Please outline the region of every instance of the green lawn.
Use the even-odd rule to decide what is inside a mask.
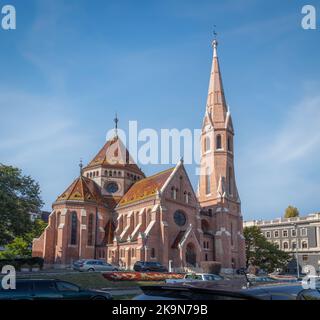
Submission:
[[[41,278],[43,279],[48,278],[52,279],[53,278],[71,282],[85,289],[115,288],[138,287],[142,285],[149,285],[160,284],[164,282],[139,281],[110,281],[104,278],[101,273],[91,272],[74,272],[76,273],[58,274],[53,275],[47,274],[37,274],[35,273],[21,276],[17,275],[17,278]]]

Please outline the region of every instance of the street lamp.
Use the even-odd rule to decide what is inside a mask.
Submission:
[[[298,255],[298,233],[297,224],[293,224],[294,228],[295,228],[296,242],[295,248],[296,250],[295,255],[296,253],[296,259],[297,273],[297,277],[299,280],[300,276],[299,266]]]

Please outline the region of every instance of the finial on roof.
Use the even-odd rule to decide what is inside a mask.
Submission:
[[[80,158],[79,166],[80,170],[80,176],[82,176],[83,166],[82,158]]]
[[[116,112],[114,120],[115,124],[115,137],[118,137],[118,124],[119,120]]]
[[[213,49],[214,49],[213,56],[216,57],[217,57],[217,48],[218,44],[217,37],[218,33],[216,31],[216,25],[214,25],[214,29],[213,33],[214,35],[214,39],[212,43]]]

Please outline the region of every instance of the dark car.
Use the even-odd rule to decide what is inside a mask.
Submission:
[[[95,290],[83,290],[76,285],[69,282],[59,280],[35,279],[16,279],[16,289],[3,289],[0,285],[0,300],[70,300],[112,300],[112,296],[107,292]]]
[[[169,285],[149,286],[141,287],[143,294],[138,296],[133,300],[320,300],[320,291],[316,289],[304,289],[300,283],[282,283],[259,285],[253,285],[247,288],[247,284],[242,281],[223,281],[207,282],[178,285]]]
[[[167,272],[168,270],[168,269],[158,262],[153,262],[137,261],[134,265],[133,270],[139,272]]]

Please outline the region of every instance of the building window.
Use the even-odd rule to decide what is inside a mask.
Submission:
[[[221,150],[222,148],[222,139],[220,134],[219,133],[216,137],[216,148],[217,150]]]
[[[307,236],[307,228],[301,228],[300,231],[300,235],[303,236]]]
[[[285,250],[289,249],[289,245],[288,242],[284,242],[283,245],[283,249]]]
[[[235,245],[234,244],[233,229],[233,225],[234,224],[230,223],[230,227],[231,241],[231,246]]]
[[[308,255],[303,255],[302,258],[303,261],[308,261]]]
[[[277,238],[279,237],[279,231],[277,230],[275,231],[274,232],[274,237]]]
[[[227,142],[228,151],[232,152],[232,139],[229,135]]]
[[[271,238],[271,232],[269,231],[267,232],[266,233],[266,238]]]
[[[177,198],[177,189],[174,187],[172,187],[171,190],[171,198],[174,200],[178,199]]]
[[[205,152],[209,151],[210,149],[210,138],[209,137],[205,137],[205,144],[204,148]]]
[[[93,220],[94,220],[94,216],[92,213],[89,215],[88,224],[88,242],[87,242],[89,246],[92,246],[93,244],[93,229],[94,225]]]
[[[208,254],[205,254],[205,261],[208,261]]]
[[[190,195],[190,193],[184,192],[184,197],[186,205],[187,204],[189,203]]]
[[[72,212],[71,215],[71,239],[70,244],[72,245],[76,245],[77,243],[77,226],[78,222],[77,218],[77,214],[76,212]]]
[[[232,188],[233,190],[232,186],[233,182],[233,176],[232,178],[233,174],[232,169],[233,168],[229,167],[229,195],[232,195]]]
[[[277,249],[281,249],[280,248],[279,242],[274,242],[274,246],[275,245]]]
[[[292,242],[292,244],[291,245],[293,250],[297,249],[296,248],[296,242]]]
[[[151,256],[151,258],[155,258],[156,257],[155,252],[155,248],[151,248],[150,258]]]
[[[302,249],[307,249],[308,247],[308,245],[307,241],[302,241]]]
[[[186,223],[186,216],[183,211],[179,210],[177,210],[174,214],[174,219],[175,223],[179,226],[184,226]]]
[[[296,229],[291,229],[291,235],[292,237],[296,237],[297,233],[296,235]]]
[[[288,237],[288,230],[283,230],[282,233],[283,238],[284,237]]]
[[[207,195],[211,193],[211,185],[210,187],[211,182],[210,179],[211,181],[210,176],[210,168],[206,168],[206,172],[205,181],[206,187],[205,185],[206,189],[206,193]]]

